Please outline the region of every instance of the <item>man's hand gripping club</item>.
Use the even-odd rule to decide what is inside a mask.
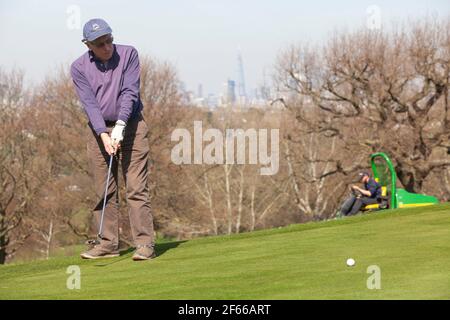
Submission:
[[[124,135],[124,130],[126,125],[124,121],[120,120],[118,120],[111,133],[111,138],[108,133],[104,132],[100,136],[103,142],[105,149],[109,155],[114,154],[115,154],[120,147],[121,142],[123,141]]]

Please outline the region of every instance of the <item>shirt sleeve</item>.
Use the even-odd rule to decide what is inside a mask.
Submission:
[[[139,97],[140,81],[140,70],[139,59],[138,55],[137,50],[133,48],[131,52],[129,60],[125,68],[124,73],[124,77],[123,86],[120,94],[122,97],[120,109],[118,119],[124,121],[126,124],[132,112],[133,104],[137,101]]]
[[[74,84],[79,98],[81,103],[82,104],[90,122],[91,122],[92,126],[97,134],[98,135],[106,131],[106,125],[93,91],[88,81],[82,72],[72,65],[71,69],[71,73]]]

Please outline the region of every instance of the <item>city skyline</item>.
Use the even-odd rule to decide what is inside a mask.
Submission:
[[[181,81],[180,88],[186,98],[187,102],[191,103],[198,106],[213,108],[219,106],[241,104],[260,105],[267,104],[272,97],[269,97],[269,92],[274,92],[267,84],[264,73],[262,84],[256,86],[251,88],[246,87],[244,62],[240,46],[237,51],[237,72],[235,78],[229,78],[223,83],[221,92],[208,92],[205,94],[203,90],[203,83],[198,83],[196,91],[190,89],[186,86],[185,82]]]

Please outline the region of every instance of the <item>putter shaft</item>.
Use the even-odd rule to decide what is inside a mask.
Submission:
[[[112,166],[113,159],[114,155],[112,154],[111,153],[110,158],[109,165],[105,190],[102,210],[98,236],[99,241],[102,237],[102,232],[104,216],[105,208],[106,207],[107,195],[109,184],[110,177]]]

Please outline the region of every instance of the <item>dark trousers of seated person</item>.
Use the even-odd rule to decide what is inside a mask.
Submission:
[[[349,216],[354,215],[359,212],[362,207],[366,205],[378,203],[377,198],[372,198],[364,196],[361,197],[356,199],[351,209],[347,215]]]

